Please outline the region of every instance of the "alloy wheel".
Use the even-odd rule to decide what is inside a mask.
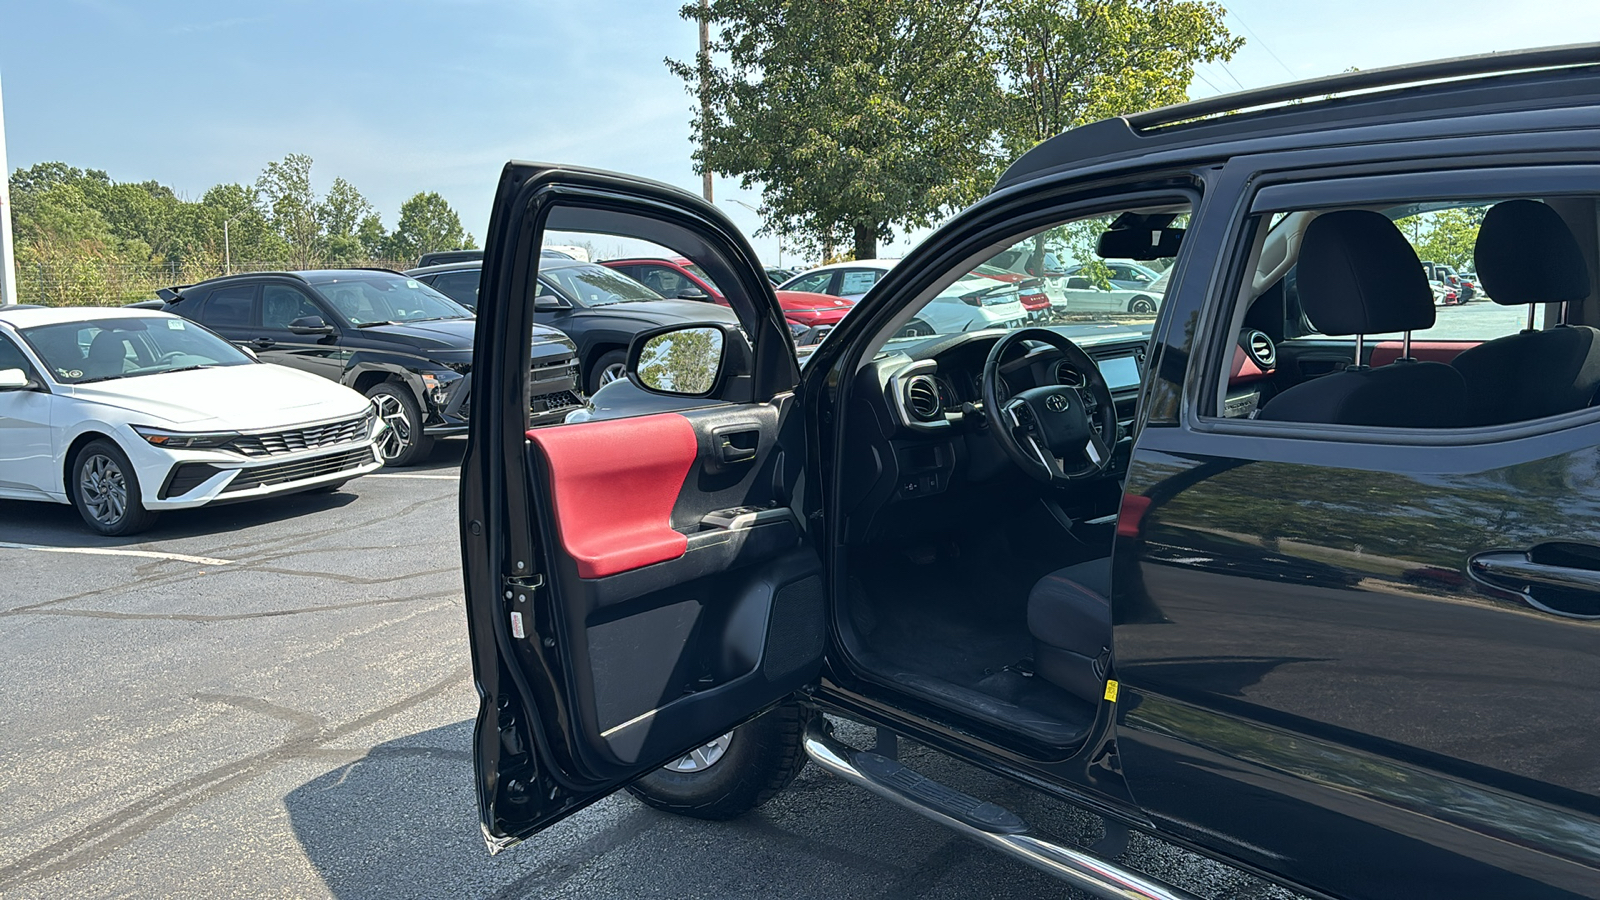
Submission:
[[[379,452],[385,462],[399,457],[413,440],[411,424],[407,417],[405,408],[397,397],[386,393],[376,393],[373,397],[379,416],[387,426],[379,444]]]
[[[601,387],[624,378],[626,373],[626,366],[622,363],[612,364],[601,370],[599,382]]]
[[[730,746],[733,732],[729,732],[701,746],[690,751],[675,761],[664,766],[664,770],[682,773],[692,773],[704,771],[714,765],[723,758]]]
[[[79,494],[85,507],[93,518],[102,525],[112,527],[120,523],[126,514],[128,499],[128,490],[126,478],[117,461],[104,454],[96,453],[85,460],[80,466],[79,483]]]

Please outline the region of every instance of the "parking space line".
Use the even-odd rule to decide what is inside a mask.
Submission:
[[[365,478],[386,478],[409,479],[440,480],[459,480],[459,475],[402,474],[394,473],[376,473],[363,476]]]
[[[87,554],[88,555],[123,556],[161,559],[205,565],[224,565],[233,564],[231,560],[174,553],[152,551],[104,548],[81,548],[26,544],[0,541],[0,549],[32,550],[46,552]]]

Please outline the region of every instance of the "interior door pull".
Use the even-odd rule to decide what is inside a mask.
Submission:
[[[1487,584],[1522,595],[1531,604],[1543,610],[1563,615],[1587,618],[1600,618],[1594,614],[1594,595],[1600,595],[1600,569],[1535,562],[1526,551],[1490,551],[1475,555],[1469,561],[1469,572],[1477,579]],[[1582,611],[1560,608],[1560,593],[1534,592],[1539,588],[1549,588],[1589,595]]]
[[[712,429],[711,440],[713,454],[717,463],[723,465],[742,463],[753,460],[757,455],[761,434],[761,430],[749,426],[733,425]]]

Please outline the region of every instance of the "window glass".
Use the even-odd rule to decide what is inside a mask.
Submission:
[[[315,290],[352,324],[358,327],[369,327],[384,324],[470,318],[472,312],[439,292],[417,280],[401,275],[379,272],[365,272],[358,274],[346,274],[313,284]]]
[[[190,369],[251,364],[252,360],[229,342],[181,317],[163,316],[128,316],[34,326],[20,333],[58,380],[71,385]]]
[[[0,370],[19,369],[31,374],[32,368],[22,351],[7,337],[0,334]]]
[[[477,270],[442,273],[431,283],[434,289],[470,309],[475,309],[477,305],[481,272]]]
[[[621,273],[597,264],[580,264],[545,267],[540,270],[541,279],[553,284],[569,298],[585,306],[603,306],[617,303],[658,300],[663,298],[661,294]]]
[[[663,297],[674,298],[685,290],[696,287],[690,281],[677,272],[665,266],[653,265],[637,267],[637,278],[642,284]]]
[[[850,269],[842,272],[839,292],[841,296],[852,296],[866,293],[879,279],[879,271],[867,269]]]
[[[690,263],[683,267],[689,271],[713,290],[720,294],[720,290],[709,276],[704,269],[697,265]]]
[[[789,290],[819,293],[834,293],[828,290],[834,274],[833,270],[828,270],[804,275],[789,282],[783,289]]]
[[[200,322],[212,327],[247,327],[251,321],[251,306],[256,290],[256,285],[234,285],[213,290],[205,302],[200,313]]]
[[[267,284],[262,287],[262,327],[274,329],[287,329],[294,320],[305,317],[322,317],[324,313],[301,292],[289,285]]]

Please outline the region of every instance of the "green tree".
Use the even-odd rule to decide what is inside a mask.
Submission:
[[[335,262],[350,262],[369,255],[364,252],[364,244],[359,231],[368,218],[375,218],[375,211],[371,204],[352,184],[341,177],[336,177],[327,193],[316,207],[316,217],[321,228],[328,258]]]
[[[317,215],[319,205],[309,180],[313,159],[305,154],[290,154],[279,162],[269,162],[257,180],[256,186],[266,217],[285,245],[289,255],[287,261],[294,268],[312,268],[323,256],[322,228]]]
[[[771,229],[812,247],[830,245],[839,235],[849,235],[858,259],[875,258],[879,241],[893,236],[893,229],[926,226],[977,196],[991,150],[993,111],[998,98],[995,74],[983,41],[983,0],[880,0],[867,4],[832,0],[713,0],[705,16],[719,31],[711,49],[728,63],[666,61],[695,94],[704,76],[712,112],[694,120],[697,168],[740,177],[743,187],[764,189],[762,214]],[[700,6],[691,3],[680,11],[685,18],[701,19]]]
[[[1458,270],[1473,268],[1476,239],[1488,207],[1476,206],[1444,209],[1403,218],[1395,222],[1410,240],[1421,259],[1450,266]]]
[[[414,259],[425,253],[442,250],[476,248],[472,236],[464,232],[459,217],[442,196],[435,192],[422,192],[413,196],[402,204],[397,225],[387,242],[388,254],[392,259],[405,260]]]

